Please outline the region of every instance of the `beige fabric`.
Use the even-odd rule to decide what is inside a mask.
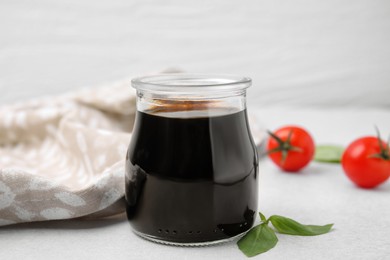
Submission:
[[[74,218],[84,216],[99,217],[124,212],[124,161],[127,148],[130,140],[135,112],[135,92],[130,86],[130,82],[126,81],[111,86],[80,91],[74,94],[53,98],[49,98],[0,108],[0,226],[15,223]],[[254,119],[250,117],[251,127],[256,143],[260,142],[264,132],[259,128]]]
[[[86,90],[70,95],[33,101],[18,105],[0,108],[0,225],[23,222],[73,218],[92,214],[101,216],[123,212],[124,208],[121,202],[124,192],[123,168],[126,151],[130,138],[130,132],[132,128],[135,110],[135,94],[128,81],[111,86],[97,89]]]

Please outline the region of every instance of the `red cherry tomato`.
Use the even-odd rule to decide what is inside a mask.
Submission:
[[[351,181],[352,181],[357,185],[364,188],[373,188],[386,181],[390,175],[390,166],[389,149],[388,144],[376,137],[364,137],[356,140],[347,147],[343,154],[341,163],[345,173]]]
[[[286,126],[281,128],[270,134],[267,148],[269,156],[275,164],[285,171],[294,172],[298,171],[306,166],[312,159],[314,155],[315,149],[315,145],[313,139],[309,133],[304,129],[300,127],[296,126]]]

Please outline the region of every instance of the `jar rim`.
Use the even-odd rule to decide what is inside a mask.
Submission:
[[[242,91],[251,86],[252,80],[248,77],[244,77],[232,75],[218,74],[198,74],[176,73],[174,74],[161,74],[139,77],[135,78],[131,80],[132,86],[136,89],[142,91],[164,92],[175,93],[186,93],[186,94],[203,92],[210,93],[231,92]]]

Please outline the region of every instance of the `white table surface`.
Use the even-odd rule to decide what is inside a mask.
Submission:
[[[289,174],[280,172],[267,158],[260,162],[260,191],[259,208],[265,215],[278,214],[287,216],[308,224],[320,224],[335,223],[334,229],[331,233],[315,237],[296,237],[285,235],[279,235],[279,243],[273,250],[254,258],[265,259],[389,259],[390,251],[390,181],[374,190],[365,190],[357,188],[345,177],[339,165],[312,163],[299,174]],[[143,240],[133,234],[124,214],[109,219],[88,221],[84,220],[58,221],[17,225],[0,228],[0,259],[147,259],[245,259],[244,255],[239,251],[235,243],[231,243],[201,248],[185,248],[160,245]],[[374,124],[378,125],[385,137],[390,133],[390,111],[370,110],[361,111],[284,109],[251,109],[252,114],[256,114],[271,130],[289,123],[299,124],[309,129],[318,143],[332,143],[345,144],[362,135],[374,134]]]

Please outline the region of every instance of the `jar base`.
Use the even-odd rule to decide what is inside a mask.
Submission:
[[[149,241],[160,244],[173,246],[190,247],[199,247],[216,245],[233,241],[234,240],[240,238],[246,234],[249,230],[246,231],[235,236],[218,240],[199,242],[178,242],[163,240],[159,238],[142,233],[132,229],[133,232],[138,236]]]

